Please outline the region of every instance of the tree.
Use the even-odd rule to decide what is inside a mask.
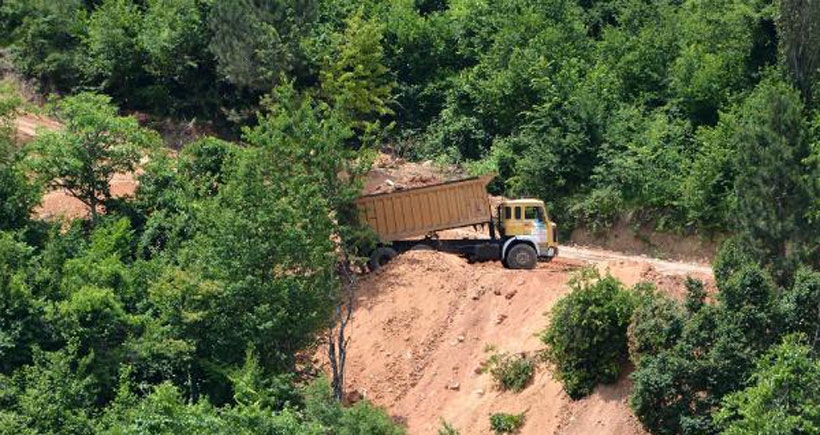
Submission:
[[[805,120],[802,115],[803,106],[795,89],[771,76],[761,82],[730,121],[733,125],[732,147],[736,150],[737,177],[735,181],[736,206],[734,214],[738,232],[745,238],[746,243],[754,249],[757,258],[770,259],[776,269],[782,271],[789,268],[788,263],[800,255],[807,239],[813,232],[810,222],[806,219],[813,195],[810,179],[806,174],[813,174],[813,168],[807,165],[806,159],[810,153]],[[782,280],[781,271],[777,279]]]
[[[136,99],[139,88],[138,83],[145,74],[144,65],[146,56],[139,44],[139,37],[143,24],[143,17],[140,8],[131,0],[104,0],[100,6],[94,10],[88,19],[88,32],[83,41],[89,57],[87,74],[97,82],[109,93],[116,95],[120,101],[127,102]]]
[[[780,13],[776,20],[777,24],[782,60],[789,71],[795,84],[800,91],[806,104],[812,106],[814,102],[814,85],[818,77],[818,69],[820,69],[820,26],[820,3],[810,0],[781,0],[780,5]]]
[[[382,45],[382,25],[372,20],[365,20],[361,8],[345,22],[347,26],[343,34],[336,35],[330,55],[325,59],[321,74],[321,84],[323,96],[346,121],[350,122],[354,129],[365,136],[376,132],[379,127],[378,119],[392,113],[392,90],[395,85],[384,62],[384,55]]]
[[[728,275],[718,274],[718,303],[702,305],[686,317],[678,339],[656,351],[652,348],[639,356],[633,376],[634,386],[630,399],[630,406],[646,429],[653,433],[664,434],[693,433],[714,433],[718,431],[712,416],[726,396],[747,386],[756,361],[778,337],[778,313],[773,282],[768,274],[757,265],[726,259],[732,252],[723,253],[725,263],[733,263],[739,266],[721,269]],[[681,318],[670,317],[667,321],[649,316],[636,317],[638,330],[648,331],[653,325],[660,333],[670,328]]]
[[[303,62],[299,45],[301,36],[308,30],[315,17],[317,5],[316,0],[301,0],[294,2],[278,0],[218,0],[213,2],[208,19],[209,26],[213,35],[208,46],[217,61],[217,70],[224,79],[238,87],[256,92],[265,92],[274,88],[282,75],[296,72]]]
[[[23,73],[38,80],[45,91],[70,90],[81,84],[83,79],[83,51],[81,46],[85,25],[84,18],[86,11],[84,0],[69,0],[56,2],[48,0],[10,0],[0,5],[11,17],[20,16],[17,28],[7,29],[12,32],[11,52],[16,64]],[[9,26],[13,25],[14,20],[10,20]]]
[[[759,359],[749,387],[728,396],[723,400],[723,408],[716,415],[716,420],[725,434],[732,435],[761,433],[772,434],[813,433],[820,431],[820,363],[814,357],[804,335],[787,335],[781,344],[774,347]]]
[[[30,161],[33,170],[52,189],[63,189],[86,205],[93,220],[97,219],[101,206],[112,198],[110,182],[116,173],[132,172],[137,168],[144,151],[155,147],[159,142],[157,134],[141,128],[133,117],[118,117],[109,97],[90,93],[82,93],[57,102],[57,112],[66,124],[64,131],[46,132],[38,136],[31,148],[32,155]]]
[[[15,94],[15,89],[10,85],[0,81],[0,230],[13,230],[22,228],[28,221],[31,210],[35,204],[39,202],[40,192],[36,185],[30,182],[20,165],[23,154],[17,147],[15,141],[15,121],[20,100]]]

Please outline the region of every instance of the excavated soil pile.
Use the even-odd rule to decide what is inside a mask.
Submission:
[[[488,347],[506,353],[537,352],[543,347],[537,335],[548,324],[546,315],[558,299],[568,292],[567,281],[571,272],[585,264],[581,261],[558,259],[530,271],[506,270],[498,263],[470,264],[456,256],[430,251],[412,251],[400,256],[380,271],[362,278],[358,291],[358,305],[348,329],[352,342],[349,349],[347,372],[348,388],[386,408],[395,419],[405,422],[410,434],[436,434],[443,418],[465,434],[490,434],[489,415],[496,412],[526,413],[526,422],[521,434],[632,434],[643,433],[626,402],[631,386],[626,376],[615,385],[600,387],[588,398],[573,403],[546,367],[538,367],[533,383],[520,393],[503,392],[495,388],[491,375],[481,373],[480,369],[489,356]]]
[[[363,190],[363,194],[374,194],[385,193],[417,187],[425,186],[461,178],[466,176],[462,171],[455,167],[444,168],[436,166],[433,162],[427,161],[422,163],[408,162],[381,152],[374,161],[372,169],[368,172]]]

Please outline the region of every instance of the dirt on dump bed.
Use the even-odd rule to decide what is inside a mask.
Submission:
[[[586,264],[596,264],[630,285],[646,279],[654,281],[665,291],[680,295],[684,277],[675,271],[659,274],[651,264],[621,260],[611,263],[582,259],[557,258],[530,271],[507,270],[499,263],[469,264],[458,256],[430,251],[411,251],[400,256],[380,271],[363,277],[358,287],[358,305],[348,329],[351,342],[348,355],[347,388],[383,407],[397,420],[406,423],[410,434],[436,434],[443,419],[465,434],[490,434],[489,417],[494,412],[525,413],[527,418],[521,434],[640,434],[644,432],[628,407],[627,398],[632,386],[626,375],[616,384],[598,387],[590,397],[572,402],[546,366],[540,366],[531,385],[519,393],[503,392],[495,388],[492,378],[479,370],[490,355],[486,349],[509,353],[536,353],[544,347],[537,335],[547,324],[549,311],[559,299],[569,291],[567,283],[571,273]],[[708,280],[711,275],[694,273]]]
[[[367,175],[363,191],[364,194],[374,194],[385,193],[417,187],[421,187],[462,178],[467,176],[462,170],[455,166],[444,166],[438,165],[431,161],[427,161],[419,163],[407,161],[381,152],[375,160],[372,168]]]

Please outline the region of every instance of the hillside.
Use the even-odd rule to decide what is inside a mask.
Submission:
[[[607,259],[603,251],[569,250],[569,258],[561,257],[532,271],[511,271],[496,263],[472,264],[453,255],[422,251],[408,252],[380,271],[362,278],[357,294],[358,305],[348,330],[351,342],[348,358],[348,389],[388,409],[393,417],[406,423],[411,434],[435,434],[444,418],[464,434],[489,433],[489,414],[496,412],[525,412],[528,418],[521,434],[644,434],[626,403],[631,383],[626,375],[615,385],[598,387],[593,395],[576,402],[570,400],[546,367],[539,368],[532,384],[519,394],[497,391],[489,374],[476,373],[489,356],[485,348],[492,345],[500,352],[536,352],[544,346],[536,336],[547,324],[546,312],[568,291],[566,284],[571,272],[587,264],[596,264],[630,285],[640,281],[654,282],[664,291],[677,295],[683,291],[681,270],[669,269],[659,274],[644,257]],[[684,269],[699,270],[693,275],[711,282],[707,267],[680,265]],[[598,258],[595,262],[571,257]]]

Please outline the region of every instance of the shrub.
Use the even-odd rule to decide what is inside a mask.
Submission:
[[[557,378],[564,384],[564,388],[571,398],[577,399],[589,394],[597,383],[609,383],[617,380],[622,364],[628,356],[627,329],[635,304],[635,299],[618,280],[609,275],[602,278],[594,268],[587,268],[570,280],[571,293],[559,301],[552,311],[550,324],[541,337],[548,348],[545,352],[546,359],[555,365]]]
[[[441,426],[438,431],[438,435],[458,435],[460,434],[458,430],[453,427],[450,423],[442,419],[441,422]]]
[[[519,392],[525,389],[529,384],[533,377],[536,364],[532,358],[522,354],[516,356],[512,356],[505,354],[495,354],[488,360],[487,368],[501,390],[509,390],[515,392]]]
[[[524,413],[519,414],[495,413],[490,416],[490,425],[495,434],[515,433],[522,427],[525,422],[525,417]]]

